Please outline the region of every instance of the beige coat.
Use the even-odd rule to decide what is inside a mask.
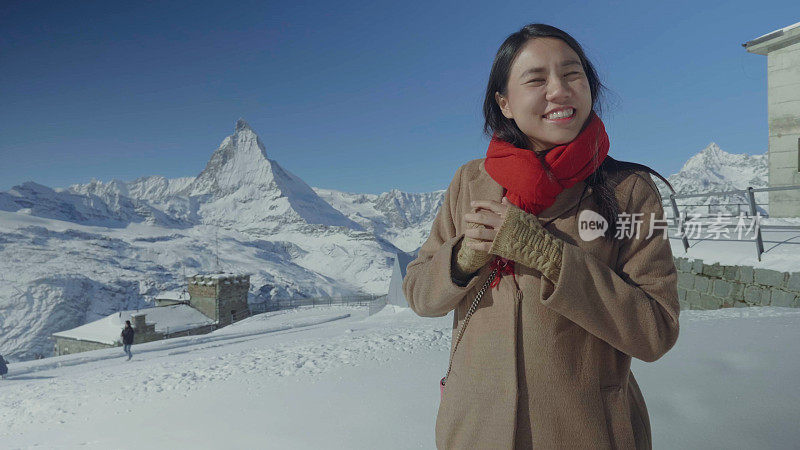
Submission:
[[[677,276],[668,239],[662,239],[663,230],[657,229],[649,239],[651,211],[657,220],[664,217],[660,197],[648,173],[628,170],[611,177],[622,213],[644,213],[638,238],[582,241],[578,232],[578,213],[586,208],[598,211],[589,186],[581,182],[559,194],[554,204],[537,216],[548,231],[564,241],[560,274],[554,283],[536,269],[516,263],[515,273],[520,292],[510,276],[503,276],[498,287],[487,291],[468,325],[456,352],[436,421],[436,445],[441,449],[567,448],[572,449],[648,449],[652,447],[649,419],[644,399],[630,368],[631,356],[649,362],[657,360],[674,345],[679,334]],[[501,200],[504,189],[487,174],[481,158],[460,166],[447,190],[429,237],[408,267],[403,289],[410,306],[420,316],[439,317],[455,309],[454,337],[474,297],[490,273],[487,264],[463,288],[452,281],[452,249],[464,236],[463,214],[470,211],[470,200]]]

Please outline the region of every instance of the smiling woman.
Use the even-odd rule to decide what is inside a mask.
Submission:
[[[653,227],[654,220],[664,219],[661,198],[649,174],[660,175],[640,164],[617,161],[608,156],[610,142],[598,112],[602,84],[579,44],[564,31],[544,24],[532,24],[509,36],[497,51],[484,100],[485,132],[492,137],[485,158],[469,161],[456,171],[428,238],[408,267],[402,288],[411,308],[420,316],[443,316],[454,309],[453,338],[450,369],[442,381],[443,393],[436,424],[436,443],[439,448],[651,448],[651,433],[646,403],[630,368],[631,357],[653,362],[674,346],[678,336],[677,274],[664,228]],[[609,224],[603,239],[582,240],[579,231],[580,209],[601,215]],[[619,205],[625,205],[625,213],[647,218],[634,234],[618,233]]]
[[[494,98],[500,107],[504,117],[512,119],[529,140],[531,149],[535,151],[544,151],[558,144],[571,141],[575,138],[591,112],[592,98],[589,83],[578,56],[563,40],[552,38],[530,39],[521,49],[512,67],[505,89],[494,93]]]

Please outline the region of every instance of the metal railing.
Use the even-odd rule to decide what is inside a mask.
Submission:
[[[361,295],[357,296],[329,297],[296,298],[286,299],[271,299],[263,302],[249,303],[250,314],[256,314],[260,313],[301,307],[305,306],[309,307],[340,305],[369,306],[384,299],[385,300],[386,295]]]
[[[368,315],[372,315],[381,310],[387,303],[388,295],[369,295],[342,297],[326,297],[282,299],[256,303],[249,303],[249,310],[236,311],[230,314],[231,323],[240,321],[251,316],[268,312],[305,306],[317,307],[319,306],[346,305],[365,306],[369,308]],[[168,327],[161,332],[167,338],[206,334],[220,326],[216,323],[211,330],[205,330],[206,325],[178,331],[172,330]]]
[[[369,310],[368,315],[372,315],[378,312],[385,307],[388,303],[388,295],[382,295],[369,303]]]
[[[209,324],[199,324],[192,328],[188,328],[183,327],[179,329],[166,327],[161,332],[165,339],[169,339],[177,337],[183,337],[188,336],[201,335],[206,334],[214,330],[216,326],[209,327]]]
[[[697,221],[704,218],[717,217],[727,217],[720,214],[711,217],[711,206],[722,206],[737,205],[737,210],[740,203],[722,203],[715,205],[694,205],[690,204],[678,205],[677,199],[696,198],[729,195],[747,195],[748,214],[744,216],[754,221],[751,225],[754,229],[757,258],[761,262],[761,256],[764,252],[764,242],[780,244],[800,244],[800,242],[774,241],[764,241],[761,231],[800,231],[800,225],[761,225],[757,206],[765,206],[755,202],[755,193],[764,192],[790,190],[800,190],[800,185],[793,185],[767,188],[755,188],[751,187],[741,190],[713,191],[696,194],[670,194],[669,198],[662,201],[670,201],[673,216],[664,218],[673,222],[673,226],[677,231],[686,252],[690,248],[686,231],[686,224],[692,220]],[[696,215],[685,221],[686,213],[681,215],[679,206],[709,206],[709,215]],[[737,228],[741,225],[724,225],[717,228]],[[743,239],[714,239],[724,241],[743,241]],[[734,217],[743,217],[739,208],[739,215]]]

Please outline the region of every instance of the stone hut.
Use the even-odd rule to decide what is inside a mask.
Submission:
[[[217,322],[219,327],[225,326],[243,318],[249,316],[248,293],[250,286],[250,275],[224,274],[211,274],[207,275],[196,275],[187,277],[189,297],[189,305],[201,312],[208,317]]]
[[[125,325],[125,320],[130,320],[135,331],[134,338],[134,344],[138,344],[162,339],[197,334],[203,334],[213,331],[216,327],[214,321],[188,305],[173,305],[114,313],[103,318],[72,329],[52,334],[55,356],[113,347],[122,345],[120,333]]]
[[[203,274],[187,277],[187,290],[182,292],[167,292],[156,296],[156,307],[131,311],[123,311],[75,328],[52,334],[55,356],[118,346],[122,345],[120,334],[126,320],[130,320],[135,331],[134,344],[176,337],[208,333],[249,316],[248,295],[250,284],[250,274]]]

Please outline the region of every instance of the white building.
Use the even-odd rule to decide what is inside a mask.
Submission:
[[[769,151],[769,187],[800,185],[800,22],[794,24],[767,34],[742,44],[748,52],[767,56],[768,95]],[[769,192],[769,212],[771,217],[800,217],[800,190],[787,190],[783,191]]]

